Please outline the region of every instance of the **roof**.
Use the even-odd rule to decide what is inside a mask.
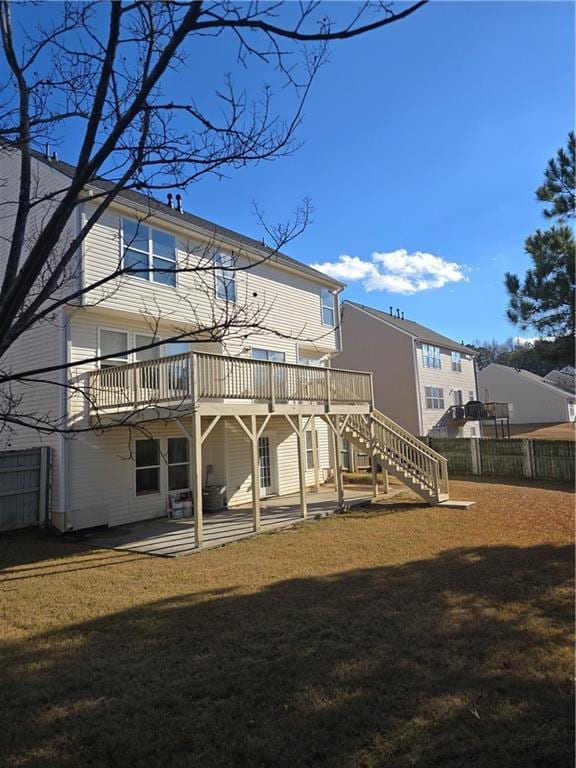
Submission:
[[[144,205],[150,209],[172,219],[179,224],[186,223],[197,229],[203,230],[212,237],[222,238],[226,240],[232,240],[258,252],[263,257],[273,262],[301,272],[339,289],[343,289],[345,284],[291,257],[272,248],[265,246],[262,242],[185,211],[181,212],[165,203],[142,193],[131,190],[122,190],[116,195],[117,200],[138,205]],[[40,152],[32,151],[33,155],[36,159],[70,178],[74,176],[76,169],[73,165],[58,159],[50,159]],[[113,183],[105,179],[97,178],[85,186],[104,191],[113,187]]]
[[[473,355],[477,354],[474,350],[426,327],[411,320],[399,318],[390,314],[362,304],[346,300],[343,305],[348,304],[356,308],[364,311],[375,318],[411,335],[416,339],[423,342],[443,347],[469,355]]]
[[[518,375],[527,380],[531,381],[566,397],[574,396],[574,393],[555,385],[550,382],[545,380],[545,378],[525,369],[516,369],[511,366],[508,366],[492,362],[478,374],[481,376],[482,372],[492,367],[504,370],[512,374]]]

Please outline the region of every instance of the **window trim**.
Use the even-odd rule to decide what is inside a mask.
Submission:
[[[134,443],[134,498],[149,497],[162,494],[162,489],[163,485],[162,478],[162,446],[160,437],[149,437],[145,438],[135,438]],[[137,442],[148,442],[151,440],[158,444],[158,464],[142,466],[140,468],[137,464],[136,447]],[[139,470],[143,470],[146,469],[158,469],[158,490],[149,492],[139,493],[137,486],[137,475]]]
[[[429,386],[425,386],[425,393],[426,408],[429,410],[445,410],[444,389],[443,387]],[[433,405],[435,400],[438,405]],[[433,394],[432,391],[434,391],[438,394]]]
[[[125,268],[125,255],[127,250],[131,250],[138,253],[147,255],[148,270],[148,274],[134,274],[129,271],[125,272],[127,276],[143,280],[147,282],[173,289],[177,289],[179,281],[177,268],[178,262],[178,252],[176,235],[166,230],[147,224],[142,221],[137,219],[133,219],[128,216],[120,216],[120,225],[121,257],[122,270]],[[147,253],[140,248],[130,246],[126,244],[124,236],[124,220],[137,224],[137,228],[146,227],[147,231],[148,251]],[[153,230],[157,231],[174,239],[174,260],[153,253],[153,238],[151,234]],[[162,281],[154,280],[154,259],[159,259],[173,265],[174,271],[174,286]]]
[[[168,436],[166,439],[166,469],[167,489],[167,493],[175,493],[184,491],[190,489],[190,464],[191,466],[189,444],[188,438],[177,436]],[[169,446],[170,440],[183,440],[186,442],[188,455],[188,460],[184,462],[170,462]],[[188,470],[187,475],[188,481],[187,485],[181,488],[170,489],[170,467],[175,466],[187,466]]]
[[[335,300],[336,294],[332,292],[328,288],[322,287],[320,290],[320,306],[321,324],[325,327],[336,328],[336,311]],[[332,312],[332,322],[327,324],[324,320],[324,311],[325,309]],[[327,295],[331,298],[330,306],[325,303],[325,297]]]
[[[250,358],[257,361],[262,362],[286,363],[286,352],[279,350],[274,350],[266,348],[254,346],[250,348]],[[272,360],[268,357],[264,358],[255,358],[253,355],[254,351],[264,352],[268,355],[270,353],[276,354],[283,355],[283,360]]]
[[[219,250],[214,253],[213,260],[215,265],[214,274],[214,292],[216,299],[225,302],[236,303],[237,299],[236,269],[230,270],[230,267],[235,267],[235,258],[233,254],[226,251]],[[229,297],[229,285],[233,285],[233,297]],[[224,295],[220,295],[219,288],[222,284],[224,287]]]
[[[138,362],[135,358],[135,353],[132,351],[136,344],[135,340],[136,336],[146,336],[154,340],[154,335],[145,331],[140,331],[128,330],[122,327],[102,326],[98,326],[97,333],[97,352],[96,356],[100,358],[102,353],[101,336],[101,331],[107,331],[125,334],[127,341],[127,360],[121,364],[126,365]],[[155,348],[159,350],[159,357],[164,357],[164,344],[161,335],[158,338],[159,345]],[[102,362],[106,363],[106,361],[98,360],[97,365],[98,369],[102,369]],[[113,358],[108,359],[113,361]]]
[[[441,348],[434,345],[422,343],[422,353],[423,367],[441,370]],[[432,364],[429,363],[433,360]]]
[[[462,362],[461,353],[457,351],[451,351],[451,367],[453,372],[462,372]]]
[[[123,329],[105,326],[98,326],[97,335],[97,358],[101,358],[102,354],[102,349],[101,332],[106,331],[110,332],[121,333],[125,335],[127,343],[126,360],[118,365],[110,365],[110,361],[114,361],[114,358],[109,358],[106,360],[97,359],[97,365],[98,369],[102,369],[102,364],[109,366],[106,367],[120,367],[128,364],[131,362],[130,347],[131,349],[130,339],[131,335],[130,332]]]
[[[305,433],[306,470],[307,471],[311,471],[315,469],[316,462],[317,442],[318,437],[317,434],[317,430],[307,429]],[[310,434],[310,447],[308,444],[308,437]],[[311,459],[311,465],[310,462],[310,457]]]

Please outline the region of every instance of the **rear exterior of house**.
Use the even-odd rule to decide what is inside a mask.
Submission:
[[[343,437],[365,446],[430,502],[448,499],[446,461],[374,409],[372,374],[334,369],[331,361],[341,350],[338,296],[344,285],[249,238],[133,192],[122,192],[98,219],[77,253],[67,279],[66,292],[79,291],[81,298],[58,308],[54,315],[16,341],[2,362],[7,373],[61,365],[51,376],[28,374],[28,381],[11,384],[25,420],[58,427],[54,432],[15,427],[0,450],[47,444],[52,452],[51,521],[61,531],[120,525],[166,515],[168,505],[179,500],[193,504],[196,545],[202,547],[203,510],[251,503],[254,531],[260,530],[260,498],[299,492],[301,514],[306,517],[306,488],[317,488],[332,473],[335,477],[339,504],[344,502],[338,439]],[[38,232],[74,169],[65,163],[35,156],[32,169],[40,191],[55,191],[54,200],[37,206],[31,224]],[[68,243],[91,217],[106,182],[92,183],[62,239]],[[10,181],[3,191],[4,201],[17,200],[18,152],[1,150],[0,175]],[[7,214],[1,223],[0,278],[5,263],[12,222]],[[107,281],[119,267],[130,271]]]
[[[338,366],[349,370],[373,370],[375,405],[413,434],[424,436],[468,437],[481,435],[478,421],[457,419],[460,410],[456,407],[477,399],[476,377],[473,351],[466,347],[419,324],[395,315],[349,301],[342,303],[341,331],[342,335],[342,350],[337,359]]]
[[[481,397],[495,399],[509,404],[510,421],[511,425],[561,423],[575,420],[576,414],[575,395],[553,384],[541,377],[528,371],[516,369],[496,363],[492,363],[478,373],[478,386]]]

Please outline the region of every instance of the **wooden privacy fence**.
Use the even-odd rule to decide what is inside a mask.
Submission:
[[[50,449],[46,447],[0,453],[0,531],[11,530],[41,525],[47,522],[49,487]]]
[[[574,482],[575,478],[576,445],[574,441],[529,440],[525,439],[461,438],[438,438],[426,437],[425,442],[447,459],[449,473],[456,475],[498,476],[502,477],[544,479]]]

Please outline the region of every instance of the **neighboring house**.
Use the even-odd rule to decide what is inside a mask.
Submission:
[[[542,424],[575,421],[575,393],[569,391],[566,373],[562,378],[565,387],[560,387],[550,382],[557,377],[550,374],[544,377],[522,369],[518,370],[514,368],[495,363],[492,363],[478,373],[478,385],[480,397],[485,400],[495,400],[509,403],[510,422],[512,425],[525,424]]]
[[[338,324],[341,283],[287,256],[271,253],[261,243],[137,193],[123,192],[100,218],[80,248],[70,279],[80,289],[109,275],[120,264],[150,269],[149,275],[125,275],[73,305],[60,308],[55,321],[36,326],[14,345],[3,362],[5,370],[19,371],[57,364],[73,366],[50,375],[55,384],[14,385],[20,412],[81,431],[71,441],[59,433],[41,437],[33,430],[17,429],[6,449],[37,446],[41,440],[52,448],[51,518],[63,530],[129,523],[165,515],[168,494],[191,488],[195,499],[195,529],[198,546],[202,543],[202,486],[220,487],[229,506],[252,502],[255,531],[259,528],[260,497],[298,492],[303,516],[306,512],[306,485],[318,486],[335,466],[340,502],[343,496],[335,444],[337,434],[351,431],[350,415],[358,420],[352,439],[369,439],[372,415],[371,374],[332,371],[330,360],[341,351]],[[192,343],[172,343],[135,353],[128,350],[186,331],[209,328],[238,308],[263,312],[266,330],[231,330],[218,342],[207,332]],[[415,489],[429,499],[447,498],[447,476],[443,462],[423,445],[419,454],[441,463],[441,481],[396,450],[386,449],[391,471],[416,471]],[[32,170],[40,190],[64,190],[74,169],[66,163],[36,155]],[[0,193],[5,201],[17,200],[19,158],[16,150],[0,152],[0,177],[7,180]],[[72,238],[96,206],[89,198],[106,189],[106,181],[94,182],[62,239]],[[5,204],[0,230],[0,280],[11,230],[10,206]],[[29,227],[39,227],[49,204],[35,207]],[[169,273],[174,264],[190,267],[190,272]],[[379,435],[390,429],[382,415]],[[250,269],[225,270],[233,265]],[[107,355],[100,363],[90,360]],[[198,272],[194,266],[211,267]]]
[[[374,400],[376,406],[414,435],[457,436],[480,436],[479,422],[469,421],[463,424],[453,421],[451,408],[477,399],[477,393],[473,350],[411,320],[346,300],[342,304],[341,332],[343,349],[338,358],[337,366],[351,370],[371,370],[374,374]]]

